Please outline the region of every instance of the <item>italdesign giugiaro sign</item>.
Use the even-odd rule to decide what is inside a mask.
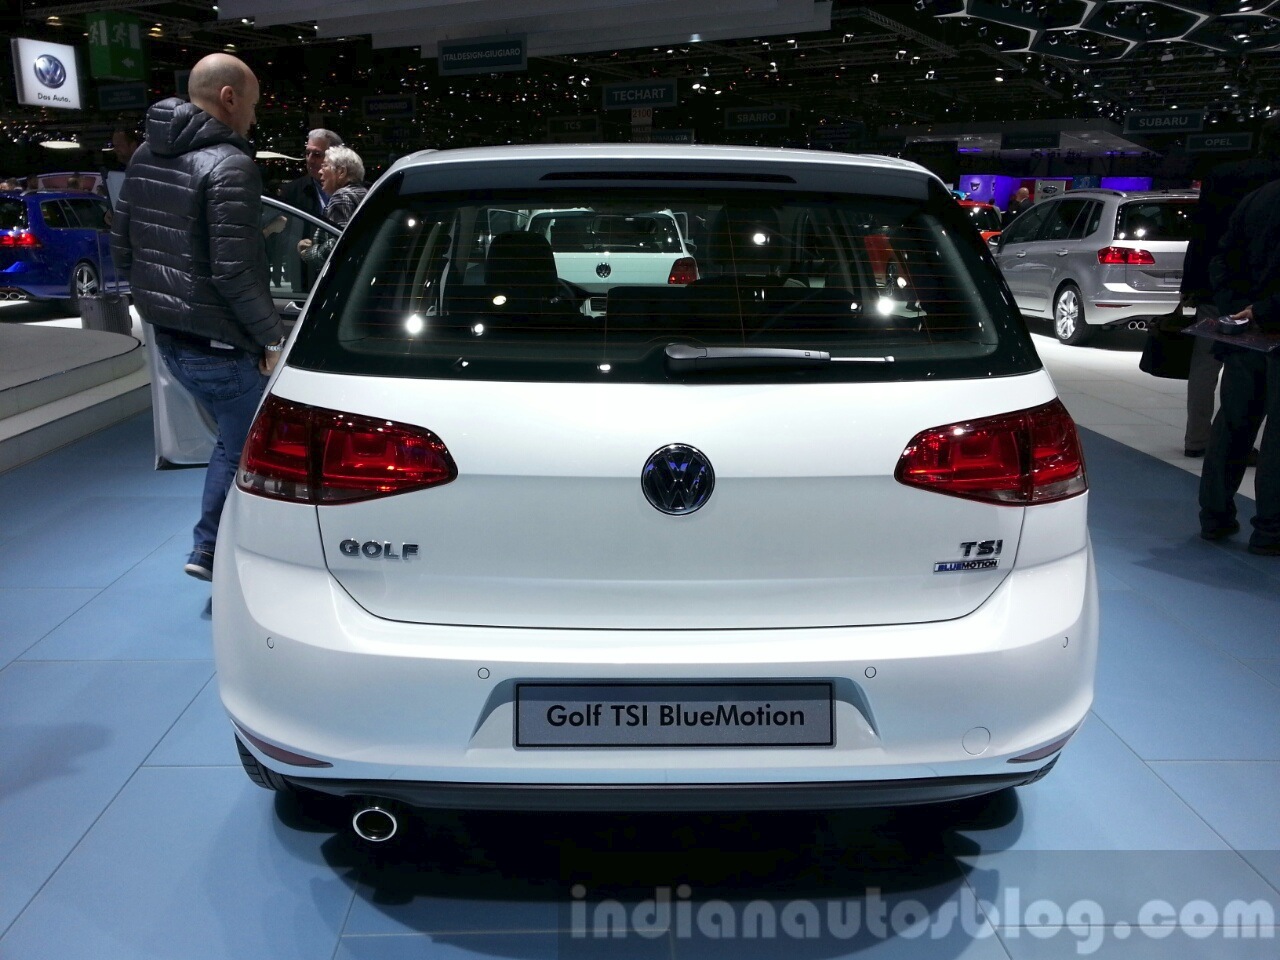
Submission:
[[[514,34],[505,36],[489,37],[452,41],[440,41],[438,45],[438,72],[442,76],[491,73],[498,72],[521,72],[527,70],[527,41],[524,35]]]

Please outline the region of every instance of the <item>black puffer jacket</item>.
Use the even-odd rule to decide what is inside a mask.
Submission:
[[[147,112],[146,141],[132,157],[115,211],[112,230],[112,252],[117,268],[128,278],[140,317],[157,327],[225,342],[260,355],[263,346],[279,340],[285,332],[270,295],[266,246],[260,229],[261,179],[248,142],[218,120],[192,104],[173,97],[155,104]]]

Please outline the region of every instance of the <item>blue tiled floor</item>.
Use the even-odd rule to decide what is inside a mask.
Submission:
[[[226,960],[366,960],[508,958],[948,958],[974,960],[1074,957],[1280,957],[1275,915],[1280,908],[1280,561],[1246,555],[1242,538],[1211,545],[1196,538],[1194,476],[1087,431],[1092,517],[1102,591],[1103,631],[1096,704],[1090,718],[1047,781],[992,800],[947,808],[830,815],[639,817],[466,814],[411,819],[411,842],[376,858],[355,848],[340,829],[343,807],[299,808],[254,786],[242,774],[212,676],[207,586],[180,574],[198,499],[202,471],[152,471],[149,418],[144,415],[0,477],[0,953],[7,960]],[[1274,911],[1257,939],[1225,939],[1220,930],[1138,929],[1144,908],[1162,899],[1174,907],[1262,902]],[[675,906],[670,928],[651,937],[600,938],[609,910],[635,921],[650,914],[661,889]],[[752,910],[773,920],[773,937],[724,937],[723,919],[739,922]]]

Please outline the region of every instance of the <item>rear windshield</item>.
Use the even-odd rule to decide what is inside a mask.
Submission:
[[[747,350],[747,361],[697,373],[697,379],[838,381],[976,377],[1023,372],[1040,366],[1031,343],[967,214],[939,191],[927,201],[712,185],[705,189],[614,188],[596,183],[516,192],[412,193],[391,182],[373,193],[349,225],[313,298],[289,363],[307,369],[386,376],[504,380],[664,382],[696,376],[670,361],[670,345]],[[829,353],[830,362],[794,366],[752,360],[768,348]]]
[[[980,231],[998,231],[1002,230],[1000,215],[993,207],[983,206],[965,207],[976,228]]]
[[[1118,213],[1115,240],[1168,241],[1186,241],[1190,239],[1192,224],[1197,202],[1193,199],[1153,200],[1134,201],[1122,204]]]
[[[28,223],[25,202],[19,199],[0,198],[0,230],[27,229]]]

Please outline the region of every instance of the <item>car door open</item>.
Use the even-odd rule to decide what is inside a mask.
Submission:
[[[156,468],[207,464],[216,441],[216,427],[188,391],[173,378],[159,354],[152,337],[147,335],[147,354],[151,385]],[[316,229],[338,236],[341,232],[331,224],[272,198],[264,197],[262,223],[268,254],[271,294],[277,310],[289,329],[301,314],[308,295],[296,242],[291,245],[285,241],[295,236],[311,237]]]

